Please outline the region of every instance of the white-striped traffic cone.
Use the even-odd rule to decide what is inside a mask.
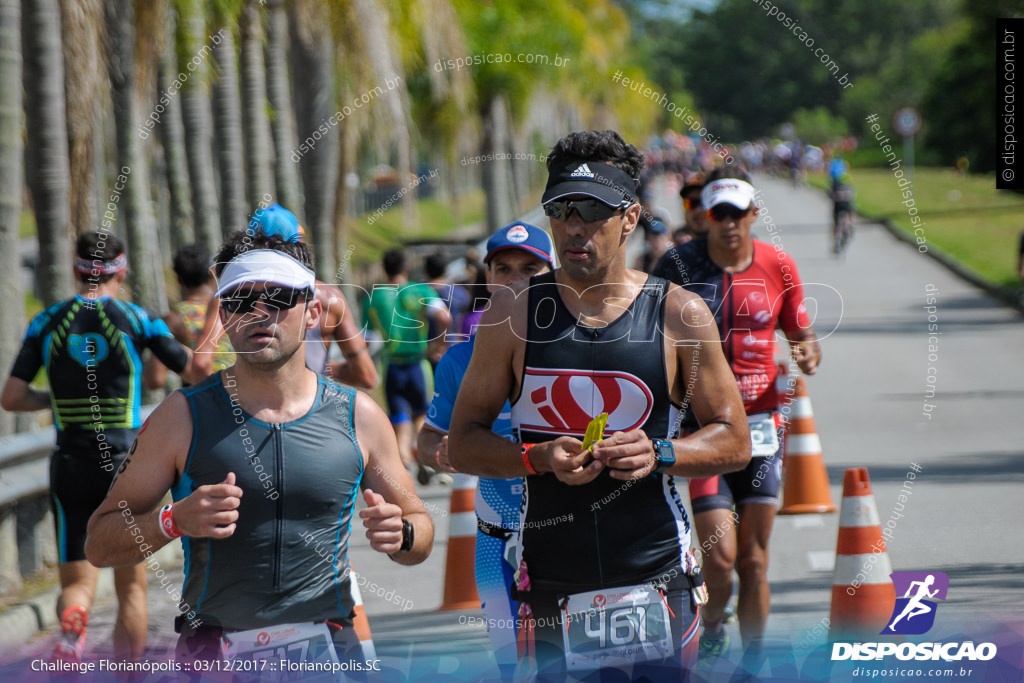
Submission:
[[[355,607],[353,619],[353,627],[359,640],[365,656],[368,659],[376,659],[375,647],[373,641],[369,621],[364,608],[358,581],[358,575],[353,571],[351,571],[351,589]]]
[[[443,600],[440,610],[456,610],[481,608],[475,580],[475,550],[477,523],[474,508],[474,500],[477,481],[477,476],[455,473],[453,477],[453,485],[450,504],[449,525]]]
[[[895,605],[895,590],[890,577],[892,571],[866,467],[845,470],[830,614],[830,632],[833,637],[860,634],[878,634],[886,625]]]
[[[801,514],[830,513],[836,510],[829,489],[828,475],[823,461],[822,448],[815,424],[811,404],[803,377],[798,375],[795,379],[795,385],[789,408],[789,418],[784,440],[784,455],[783,464],[785,471],[782,504],[779,514]]]

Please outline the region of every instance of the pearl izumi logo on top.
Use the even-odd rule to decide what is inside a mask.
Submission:
[[[895,607],[887,625],[880,633],[884,635],[898,634],[909,635],[921,635],[931,629],[934,623],[937,606],[936,601],[944,601],[949,587],[949,577],[943,572],[930,571],[928,572],[892,572],[891,577],[898,596]]]
[[[570,177],[579,177],[594,178],[594,173],[590,170],[588,165],[584,163],[571,173]]]

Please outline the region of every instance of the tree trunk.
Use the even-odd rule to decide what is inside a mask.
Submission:
[[[242,103],[242,123],[244,131],[246,171],[248,182],[248,213],[254,212],[261,203],[266,204],[273,198],[274,191],[270,160],[271,149],[267,111],[267,89],[263,50],[263,33],[259,0],[246,0],[240,20]]]
[[[510,184],[511,178],[508,161],[496,157],[509,151],[507,107],[502,97],[494,96],[482,114],[482,155],[494,155],[481,164],[481,176],[486,199],[486,210],[487,232],[491,234],[515,218],[511,200]]]
[[[333,236],[335,176],[338,170],[339,131],[325,122],[335,113],[334,80],[334,52],[330,34],[321,27],[310,26],[311,40],[300,40],[298,22],[302,19],[293,15],[291,25],[296,118],[299,138],[304,139],[319,131],[310,150],[302,156],[299,165],[305,191],[305,226],[316,257],[316,271],[321,280],[333,282],[335,275]]]
[[[184,45],[188,53],[179,55],[180,70],[188,76],[181,94],[186,149],[192,198],[196,219],[196,241],[205,245],[215,254],[221,243],[221,229],[211,143],[211,116],[208,92],[206,59],[210,53],[206,43],[203,0],[184,0],[182,7],[188,11],[184,17],[179,13],[178,31],[184,34],[179,43]],[[187,69],[186,65],[194,65],[196,59],[200,63],[193,69]]]
[[[392,129],[391,134],[396,151],[400,188],[406,188],[413,180],[413,164],[408,109],[408,103],[405,98],[406,88],[399,70],[399,56],[395,54],[397,41],[391,34],[387,9],[372,0],[354,0],[353,6],[361,28],[365,35],[364,40],[377,77],[376,87],[382,90],[390,112]],[[402,195],[403,224],[412,230],[419,226],[417,198],[418,194],[412,187]]]
[[[283,5],[283,0],[270,0],[267,4],[268,10],[266,60],[267,93],[272,109],[271,123],[275,155],[274,164],[277,192],[277,203],[293,211],[298,211],[301,202],[297,161],[292,155],[298,143],[287,69],[286,48],[288,25],[288,18]]]
[[[63,57],[61,45],[60,11],[56,0],[23,0],[23,36],[25,106],[27,135],[26,174],[31,191],[37,226],[39,249],[38,276],[42,301],[47,306],[69,296],[73,292],[72,267],[73,236],[70,229],[69,212],[69,166],[66,130]]]
[[[6,273],[4,292],[6,301],[0,308],[0,367],[5,372],[11,367],[18,352],[25,323],[25,316],[19,243],[19,231],[23,183],[22,172],[22,73],[20,0],[0,0],[0,272]],[[0,436],[11,434],[15,428],[14,414],[7,411],[0,411]]]
[[[92,189],[95,181],[93,160],[94,154],[95,103],[103,87],[103,64],[101,58],[101,44],[103,13],[102,0],[61,0],[64,62],[70,169],[70,177],[74,179],[70,186],[70,218],[74,234],[81,234],[98,226],[98,215]]]
[[[241,108],[234,39],[229,28],[221,32],[222,40],[212,50],[220,75],[213,85],[213,111],[215,139],[220,180],[221,229],[224,237],[234,230],[245,229],[249,212],[246,207]]]
[[[120,228],[127,241],[129,268],[129,282],[134,302],[158,312],[166,311],[167,305],[162,263],[158,253],[158,239],[149,201],[148,167],[142,152],[139,133],[135,84],[135,31],[134,0],[107,0],[108,35],[111,46],[109,57],[109,70],[114,107],[115,131],[119,172],[112,194],[123,184],[123,188],[119,203]]]
[[[168,36],[158,66],[158,104],[164,108],[158,124],[161,144],[163,148],[170,207],[170,240],[172,250],[176,252],[180,247],[196,242],[196,237],[188,179],[188,169],[185,151],[185,138],[180,100],[179,86],[173,85],[178,75],[173,36],[175,16],[168,10],[167,17]]]

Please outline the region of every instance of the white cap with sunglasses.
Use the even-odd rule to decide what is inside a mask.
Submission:
[[[219,297],[243,284],[266,283],[297,290],[305,290],[312,295],[315,285],[315,273],[291,256],[276,250],[261,249],[247,251],[233,258],[223,269],[215,296]]]
[[[702,203],[705,209],[709,210],[720,204],[729,204],[741,210],[747,210],[753,206],[756,193],[755,189],[748,183],[742,180],[731,178],[724,178],[707,183],[702,191],[701,196]]]

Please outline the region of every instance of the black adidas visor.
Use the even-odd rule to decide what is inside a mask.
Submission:
[[[637,181],[617,167],[605,163],[576,159],[564,161],[551,167],[547,184],[542,199],[542,205],[572,195],[583,195],[594,198],[611,207],[617,207],[623,204],[629,205],[636,202]]]

